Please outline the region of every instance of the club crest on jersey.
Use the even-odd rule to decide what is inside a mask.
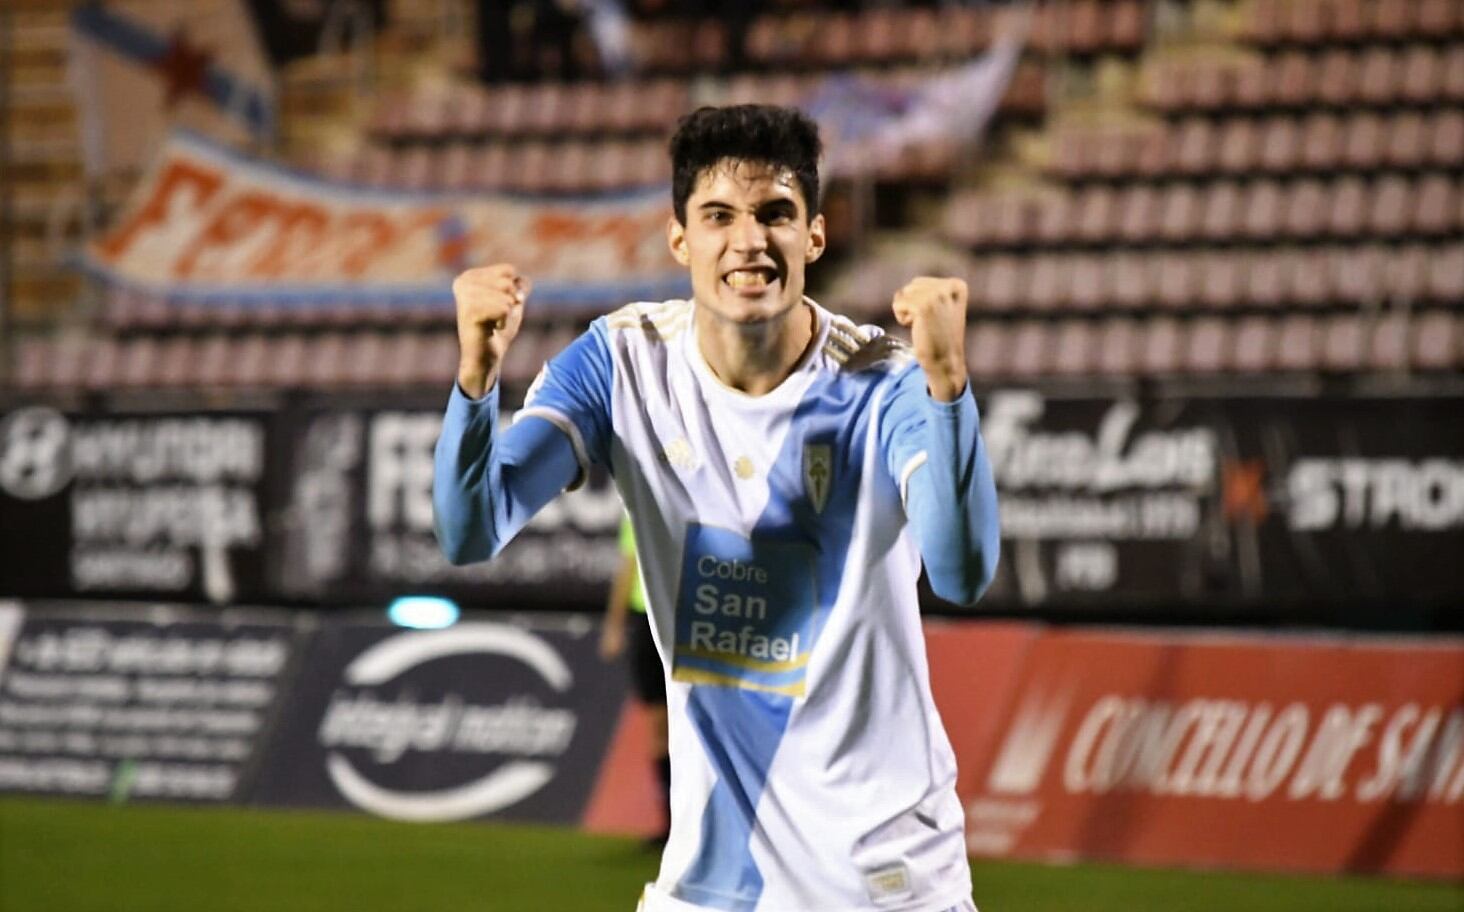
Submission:
[[[832,458],[832,447],[828,444],[811,444],[804,445],[803,464],[803,474],[806,494],[815,511],[821,513],[827,502],[831,487],[833,469]]]

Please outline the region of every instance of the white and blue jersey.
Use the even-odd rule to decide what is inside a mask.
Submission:
[[[706,365],[696,341],[691,301],[629,305],[599,320],[544,368],[513,428],[497,435],[497,390],[474,402],[454,389],[437,451],[434,493],[439,541],[455,563],[486,559],[501,549],[538,509],[595,464],[609,467],[632,518],[655,639],[667,673],[672,771],[671,831],[658,878],[643,898],[647,911],[705,909],[733,912],[938,912],[969,902],[971,888],[953,754],[931,696],[915,586],[923,562],[934,590],[948,600],[973,603],[992,577],[999,547],[995,491],[970,390],[952,404],[930,399],[924,376],[905,344],[808,303],[819,320],[815,341],[789,376],[770,393],[753,397],[724,386]]]

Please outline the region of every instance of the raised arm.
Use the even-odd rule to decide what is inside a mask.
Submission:
[[[994,577],[1000,544],[996,492],[992,473],[980,434],[978,412],[969,387],[964,348],[967,293],[965,283],[954,279],[919,278],[896,294],[893,311],[901,324],[910,327],[918,369],[911,368],[897,378],[884,403],[881,418],[881,439],[890,473],[899,482],[906,511],[918,543],[932,588],[939,597],[967,606],[975,603]]]
[[[454,284],[461,355],[457,382],[451,394],[435,453],[433,493],[435,531],[446,557],[458,564],[487,559],[500,551],[540,508],[583,477],[592,461],[602,461],[608,433],[609,357],[601,327],[591,328],[544,368],[514,426],[501,433],[498,428],[499,395],[498,368],[520,326],[529,283],[510,266],[501,265],[465,272]]]

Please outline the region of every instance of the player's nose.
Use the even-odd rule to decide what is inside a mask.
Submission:
[[[768,243],[766,228],[756,217],[743,216],[735,223],[731,232],[731,241],[733,249],[742,253],[759,253],[767,249]]]

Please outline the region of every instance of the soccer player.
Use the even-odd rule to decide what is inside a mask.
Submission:
[[[666,226],[670,252],[690,272],[693,299],[631,304],[602,317],[543,368],[512,428],[497,432],[498,368],[521,323],[530,282],[508,264],[467,271],[454,282],[462,360],[436,453],[434,500],[439,542],[454,563],[486,559],[501,549],[537,510],[598,463],[611,471],[635,528],[652,627],[667,678],[672,790],[671,832],[657,879],[641,895],[644,912],[721,909],[730,912],[939,912],[974,909],[953,754],[932,699],[915,589],[922,562],[937,595],[972,604],[991,580],[999,550],[995,491],[967,381],[964,283],[917,277],[894,296],[893,315],[912,334],[912,346],[830,312],[803,295],[805,268],[825,250],[824,218],[817,213],[819,140],[816,125],[795,110],[758,106],[701,109],[682,119],[671,142],[673,215]]]
[[[601,630],[599,654],[605,661],[614,661],[624,652],[629,634],[631,676],[635,692],[644,710],[648,728],[648,745],[661,788],[660,798],[665,818],[669,821],[670,764],[667,736],[667,709],[664,671],[647,621],[644,589],[641,584],[633,530],[628,517],[622,520],[619,536],[621,560],[607,597],[605,615]],[[648,842],[662,847],[670,836],[666,827]]]

